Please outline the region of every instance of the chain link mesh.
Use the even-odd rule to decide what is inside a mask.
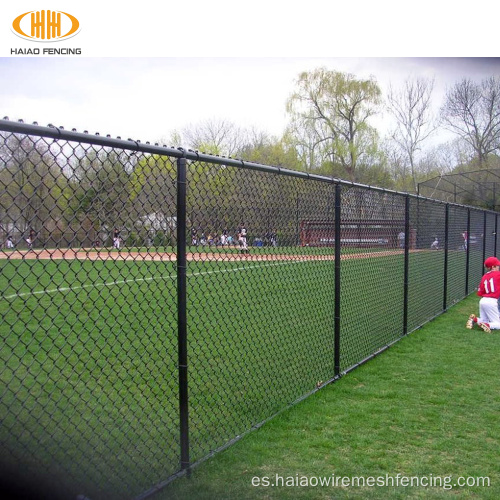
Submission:
[[[465,271],[466,267],[466,241],[465,236],[467,231],[468,219],[468,214],[467,210],[456,206],[449,206],[449,220],[448,227],[449,249],[448,281],[447,300],[449,304],[453,304],[462,298],[466,289],[466,280],[467,276]]]
[[[408,327],[410,331],[416,328],[426,320],[435,316],[442,311],[443,305],[444,282],[443,277],[444,261],[445,229],[444,225],[445,215],[445,205],[437,204],[429,200],[423,200],[417,199],[410,203],[410,226],[416,230],[416,247],[411,254],[410,263],[408,314]]]
[[[333,373],[334,271],[331,247],[306,250],[300,246],[300,223],[313,217],[329,220],[333,214],[333,188],[331,184],[305,182],[299,179],[228,167],[215,167],[193,161],[188,171],[188,207],[192,239],[189,257],[188,303],[189,339],[191,355],[190,368],[190,415],[192,460],[196,460],[274,414],[331,377]]]
[[[477,287],[481,278],[484,273],[484,269],[483,264],[486,256],[485,251],[488,245],[485,244],[486,238],[490,239],[489,235],[485,234],[485,229],[484,225],[485,219],[485,212],[477,210],[471,210],[470,215],[470,231],[468,245],[470,246],[469,259],[469,281],[468,292],[474,291]]]
[[[165,469],[176,470],[179,461],[177,424],[176,275],[171,247],[175,237],[175,178],[175,164],[169,158],[157,158],[119,150],[13,134],[3,134],[1,146],[1,217],[2,243],[12,241],[13,248],[2,248],[1,310],[2,316],[2,447],[6,462],[19,464],[18,471],[27,477],[47,476],[73,494],[84,492],[91,498],[123,498],[123,492],[138,492],[164,478]]]
[[[360,362],[400,336],[403,319],[403,288],[404,240],[400,236],[405,230],[405,201],[404,197],[362,188],[343,189],[341,204],[342,209],[341,236],[342,253],[341,280],[341,365],[343,370]]]
[[[179,422],[179,306],[177,247],[177,158],[187,156],[186,252],[189,425],[189,461],[195,464],[331,380],[335,380],[473,291],[481,275],[484,256],[497,250],[497,214],[313,176],[298,175],[271,167],[245,165],[232,160],[161,148],[154,154],[149,147],[79,134],[77,139],[51,138],[50,132],[31,126],[22,134],[2,121],[0,141],[1,335],[1,443],[4,464],[19,481],[37,481],[72,499],[81,493],[93,499],[141,498],[182,472],[182,426]]]

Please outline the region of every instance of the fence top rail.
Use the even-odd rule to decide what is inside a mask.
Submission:
[[[75,130],[67,130],[62,127],[57,127],[51,124],[47,126],[41,126],[36,123],[30,124],[25,123],[21,120],[13,121],[6,117],[0,120],[0,132],[9,132],[19,134],[30,135],[68,141],[139,152],[203,162],[265,172],[335,184],[366,189],[382,193],[406,196],[420,200],[425,200],[447,205],[466,208],[483,212],[496,212],[471,206],[437,200],[410,193],[402,192],[325,176],[287,169],[281,167],[266,165],[228,157],[212,155],[196,151],[158,145],[131,139],[112,138],[110,135],[102,136],[97,133],[92,135],[87,132],[82,133]]]

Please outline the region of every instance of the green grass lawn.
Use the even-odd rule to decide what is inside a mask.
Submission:
[[[0,314],[2,339],[0,380],[2,387],[0,413],[3,423],[0,437],[10,460],[48,473],[93,499],[130,498],[165,480],[179,468],[177,324],[175,263],[170,262],[2,260]],[[281,262],[190,262],[188,270],[188,335],[191,461],[200,460],[313,391],[318,383],[334,377],[334,265],[333,261]],[[342,262],[341,343],[341,366],[344,371],[402,335],[403,256],[375,257]],[[409,326],[413,328],[439,313],[442,306],[442,252],[411,255]],[[454,278],[462,275],[464,253],[450,254]],[[356,372],[314,396],[328,392],[356,376]],[[462,283],[451,291],[460,298]],[[435,358],[432,370],[443,369]],[[363,410],[369,420],[374,409]],[[304,461],[311,471],[315,462]],[[397,402],[397,391],[388,390]],[[414,374],[416,385],[422,374]]]
[[[189,478],[178,479],[152,498],[160,500],[189,498],[194,500],[231,499],[349,499],[458,498],[497,499],[500,495],[500,428],[498,424],[500,397],[497,385],[500,347],[500,334],[487,335],[478,330],[470,331],[463,328],[469,313],[477,311],[477,297],[471,296],[419,330],[411,334],[382,354],[336,382],[327,386],[195,469]],[[316,477],[392,477],[395,482],[397,474],[407,477],[434,478],[435,487],[387,486],[309,487],[281,486]],[[479,485],[461,488],[456,485],[460,477],[489,477],[489,487]],[[266,479],[278,486],[251,486]]]

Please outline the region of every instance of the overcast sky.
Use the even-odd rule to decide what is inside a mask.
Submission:
[[[0,113],[12,119],[23,119],[27,122],[37,121],[41,125],[53,124],[67,128],[153,142],[168,137],[173,130],[210,119],[224,119],[243,127],[252,127],[279,136],[286,126],[285,102],[295,87],[295,80],[300,72],[324,66],[328,69],[351,73],[360,78],[374,76],[385,95],[390,83],[397,87],[410,77],[421,76],[435,79],[434,103],[439,105],[447,87],[464,77],[479,80],[491,75],[500,75],[500,58],[273,58],[125,58],[19,58],[0,58]]]

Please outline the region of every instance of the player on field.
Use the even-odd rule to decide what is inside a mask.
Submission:
[[[113,238],[113,248],[118,249],[120,249],[120,232],[118,228],[116,228],[114,229]]]
[[[462,234],[463,240],[464,238],[463,250],[467,251],[468,237],[468,231],[466,230],[464,230]]]
[[[30,230],[28,238],[26,238],[26,242],[29,250],[32,250],[36,236],[35,230],[31,229]]]
[[[193,247],[198,245],[198,237],[196,228],[193,227],[191,230],[191,239]]]
[[[479,318],[471,313],[465,327],[471,330],[476,323],[485,333],[491,333],[491,329],[500,329],[500,315],[498,307],[498,300],[500,297],[500,260],[495,257],[488,257],[484,263],[484,267],[488,269],[481,279],[477,293],[481,298],[479,302]]]
[[[239,228],[238,231],[238,240],[240,247],[240,251],[243,253],[248,253],[247,238],[247,231],[246,227],[244,223],[241,223]]]
[[[228,235],[227,229],[223,229],[220,238],[220,242],[222,246],[226,245],[227,241]]]
[[[405,233],[406,232],[402,231],[398,233],[398,239],[400,249],[405,247]]]

